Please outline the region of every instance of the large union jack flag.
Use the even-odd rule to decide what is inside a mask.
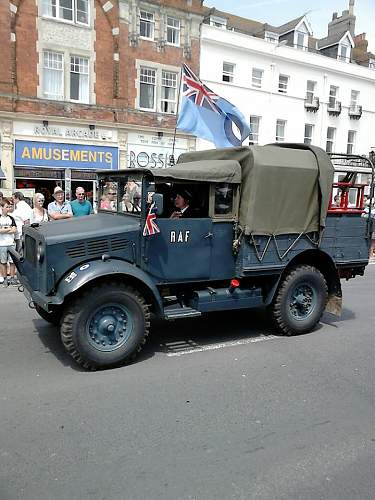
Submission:
[[[149,236],[158,233],[160,233],[160,230],[155,221],[156,219],[155,207],[155,203],[152,203],[149,210],[148,214],[146,218],[145,225],[143,231],[143,236]]]
[[[207,86],[203,84],[200,80],[186,64],[182,64],[182,69],[183,91],[183,96],[189,98],[195,104],[206,108],[218,114],[222,114],[221,109],[217,106],[215,102],[220,97],[210,90]]]

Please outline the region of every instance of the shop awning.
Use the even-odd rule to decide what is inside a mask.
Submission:
[[[0,166],[0,180],[2,179],[6,179],[6,177],[2,169],[1,168]]]

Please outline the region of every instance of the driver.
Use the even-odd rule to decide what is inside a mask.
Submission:
[[[176,208],[173,212],[170,217],[171,219],[182,218],[187,218],[191,217],[191,213],[192,211],[190,205],[192,199],[192,195],[188,190],[184,189],[179,189],[176,193],[174,200],[174,204]]]

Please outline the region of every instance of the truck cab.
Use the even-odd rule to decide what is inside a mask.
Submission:
[[[135,358],[150,334],[150,313],[168,320],[177,320],[223,310],[250,309],[262,306],[268,308],[276,330],[285,335],[293,335],[313,330],[325,310],[339,314],[342,302],[340,279],[362,275],[368,262],[371,217],[364,217],[364,189],[373,185],[373,170],[370,162],[362,157],[361,164],[341,158],[338,164],[345,172],[335,184],[335,170],[329,157],[319,148],[286,144],[203,151],[182,155],[177,165],[164,169],[127,169],[116,172],[98,171],[100,200],[97,214],[75,219],[51,222],[25,229],[23,256],[12,250],[22,288],[31,304],[45,320],[59,325],[62,341],[67,351],[79,364],[88,369],[106,368],[126,364]],[[355,204],[349,202],[349,190],[359,191]],[[339,207],[333,201],[339,189],[342,193]],[[360,169],[364,182],[357,182]]]

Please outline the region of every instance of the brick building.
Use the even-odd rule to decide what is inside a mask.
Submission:
[[[123,168],[127,166],[164,166],[169,160],[175,125],[181,62],[186,62],[195,72],[199,70],[200,29],[203,18],[203,0],[54,0],[5,0],[0,3],[0,143],[2,188],[28,188],[50,190],[57,184],[64,186],[67,193],[80,183],[89,191],[95,190],[93,168]],[[195,147],[195,139],[179,133],[177,137],[175,155]]]

